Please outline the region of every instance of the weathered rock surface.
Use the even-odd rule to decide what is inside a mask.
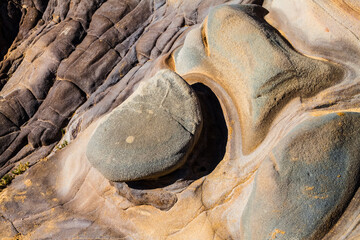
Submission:
[[[244,230],[243,239],[265,239],[277,235],[275,239],[320,239],[336,219],[340,212],[343,212],[357,189],[359,182],[360,164],[359,159],[360,131],[360,115],[356,113],[335,113],[327,115],[315,117],[300,124],[279,142],[260,166],[255,178],[254,188],[250,197],[242,219],[242,223]]]
[[[242,137],[243,152],[248,155],[259,145],[264,138],[277,112],[291,99],[299,96],[303,98],[311,96],[341,80],[344,74],[340,66],[327,62],[323,62],[306,57],[295,52],[276,30],[261,19],[266,14],[266,10],[256,5],[219,6],[212,10],[202,26],[189,32],[182,48],[173,53],[176,71],[185,76],[192,73],[203,74],[210,77],[221,85],[231,97],[239,114]]]
[[[196,142],[201,131],[201,109],[195,93],[182,78],[169,70],[162,70],[149,80],[143,81],[134,93],[123,103],[102,119],[91,138],[87,147],[87,157],[91,164],[110,180],[115,181],[126,181],[158,177],[168,173],[183,165]]]
[[[122,1],[108,0],[8,0],[0,4],[0,177],[9,172],[20,162],[30,161],[31,167],[0,192],[0,237],[18,237],[29,239],[85,239],[108,238],[139,239],[356,239],[360,237],[360,192],[358,188],[358,128],[360,67],[359,62],[360,4],[356,1],[233,0],[179,0],[126,0]],[[164,68],[170,69],[191,84],[201,107],[203,128],[195,145],[188,148],[187,160],[174,171],[158,178],[126,182],[113,182],[91,164],[86,149],[100,123],[127,102],[141,82],[146,82]],[[127,135],[134,125],[126,120],[135,112],[122,116],[127,126],[121,130]],[[171,104],[165,108],[171,111],[178,109]],[[162,168],[158,161],[153,170]]]

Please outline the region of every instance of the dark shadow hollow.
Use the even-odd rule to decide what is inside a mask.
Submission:
[[[21,10],[20,2],[14,1],[9,1],[1,0],[0,3],[0,61],[2,61],[4,56],[7,52],[9,47],[10,47],[18,33],[19,29],[19,25],[21,18],[22,14],[20,8]]]
[[[127,184],[130,188],[143,190],[146,189],[150,189],[163,188],[173,184],[176,190],[176,184],[183,187],[185,181],[188,185],[193,181],[211,173],[223,158],[225,154],[228,135],[228,131],[221,106],[215,94],[206,86],[200,83],[197,83],[191,86],[195,91],[198,97],[200,103],[203,116],[203,128],[198,141],[188,159],[184,165],[175,171],[165,176],[155,179],[127,182]]]

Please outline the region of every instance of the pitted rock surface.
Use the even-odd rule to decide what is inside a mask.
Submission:
[[[167,174],[182,165],[196,142],[201,130],[201,113],[200,106],[194,91],[190,87],[181,77],[169,70],[164,70],[159,72],[153,77],[146,81],[142,82],[135,92],[123,103],[102,119],[91,138],[87,147],[87,157],[92,165],[102,173],[108,179],[114,181],[126,181],[157,177]]]
[[[243,239],[264,239],[278,231],[284,234],[278,234],[277,239],[321,239],[338,214],[343,211],[353,196],[359,183],[360,169],[360,152],[358,148],[360,144],[360,113],[333,113],[332,114],[316,117],[300,124],[293,130],[270,152],[268,157],[263,163],[256,175],[254,189],[250,197],[242,219],[242,223],[244,230]],[[261,228],[255,227],[260,224]]]

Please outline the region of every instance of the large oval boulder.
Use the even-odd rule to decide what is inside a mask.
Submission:
[[[141,83],[135,92],[123,103],[106,116],[101,121],[94,132],[87,147],[86,155],[91,164],[110,180],[115,181],[127,181],[158,177],[169,173],[182,165],[196,142],[197,138],[201,129],[201,112],[199,103],[195,93],[191,88],[180,76],[169,70],[162,70],[153,77]]]

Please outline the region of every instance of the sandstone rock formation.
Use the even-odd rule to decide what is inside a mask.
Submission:
[[[262,20],[266,10],[256,5],[233,5],[216,7],[212,10],[200,28],[195,29],[188,34],[182,48],[174,52],[175,70],[185,77],[190,74],[198,74],[197,78],[201,79],[200,73],[211,78],[216,82],[230,95],[239,114],[242,137],[243,153],[250,154],[261,142],[265,138],[268,128],[276,114],[288,101],[297,96],[308,97],[315,94],[321,90],[334,84],[342,78],[343,72],[339,66],[305,57],[295,52],[282,38],[278,32]]]
[[[48,239],[94,239],[98,238],[131,239],[355,239],[360,237],[359,218],[359,105],[360,5],[358,1],[340,0],[297,1],[293,0],[177,0],[106,0],[6,0],[0,4],[0,178],[10,173],[21,162],[30,162],[30,168],[0,190],[0,234],[1,238]],[[165,82],[179,84],[173,88],[175,100],[169,101],[163,109],[151,109],[156,115],[152,123],[145,118],[151,115],[133,112],[158,102],[163,95]],[[116,148],[117,139],[134,143],[138,136],[144,136],[145,142],[133,149]],[[160,128],[166,129],[160,145],[149,145]],[[102,154],[119,157],[117,163],[103,164]],[[105,126],[113,127],[120,135],[100,133]],[[168,156],[175,156],[167,167],[163,165]],[[161,84],[156,89],[153,81]],[[158,159],[149,165],[149,159]]]

